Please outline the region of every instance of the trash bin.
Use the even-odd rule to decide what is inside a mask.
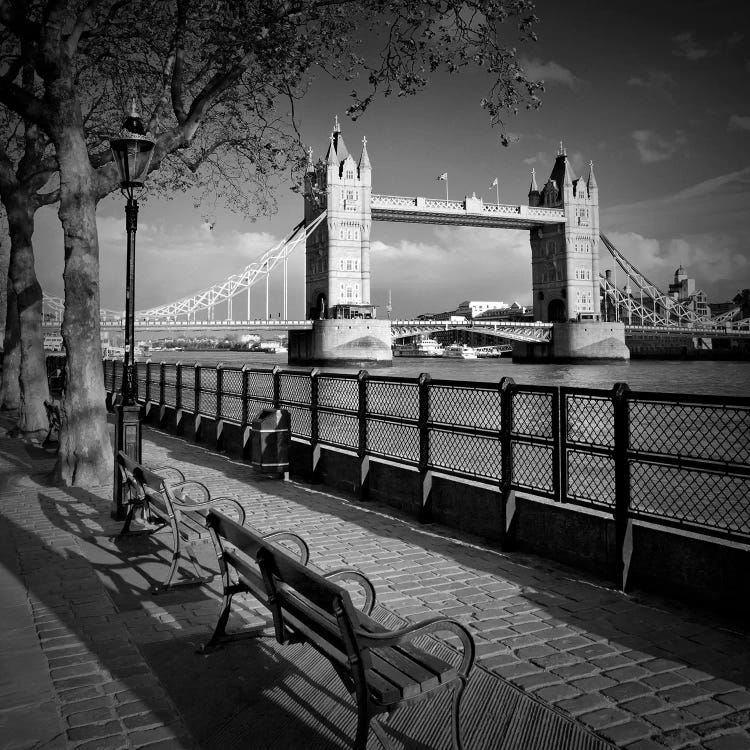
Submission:
[[[251,462],[253,467],[262,472],[270,474],[283,474],[289,470],[289,446],[291,438],[291,421],[289,412],[281,409],[268,409],[260,412],[251,424]]]

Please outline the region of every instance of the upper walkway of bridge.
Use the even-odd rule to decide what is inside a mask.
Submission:
[[[543,225],[565,223],[564,210],[529,206],[494,203],[485,203],[482,199],[475,196],[467,197],[463,200],[444,200],[420,197],[406,197],[375,194],[371,196],[371,214],[373,220],[425,223],[521,229],[530,229]]]

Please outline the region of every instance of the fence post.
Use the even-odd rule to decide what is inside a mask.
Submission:
[[[152,406],[152,362],[150,358],[146,361],[146,380],[144,398],[144,421],[148,419]]]
[[[280,379],[281,373],[281,368],[277,365],[275,365],[272,370],[273,384],[273,408],[279,410],[281,401],[280,395],[281,387]]]
[[[182,364],[179,360],[176,364],[175,373],[175,413],[174,417],[175,423],[175,435],[181,435],[182,409]]]
[[[223,431],[224,423],[222,417],[222,401],[223,389],[224,367],[223,362],[219,362],[216,366],[216,389],[215,393],[216,397],[215,428],[215,445],[217,451],[221,451],[223,447]]]
[[[357,491],[359,499],[365,501],[369,499],[369,467],[370,462],[367,453],[367,381],[369,377],[369,373],[365,370],[360,370],[357,375],[358,393],[358,422],[359,430],[358,449],[357,453],[359,458],[360,473]]]
[[[513,466],[511,438],[512,432],[512,397],[515,381],[510,377],[502,377],[499,386],[501,405],[500,441],[501,445],[501,470],[500,487],[502,522],[501,545],[504,550],[510,550],[514,548],[516,529],[516,502],[515,491],[512,487]]]
[[[250,456],[251,444],[250,437],[251,427],[249,423],[249,410],[248,403],[249,381],[249,368],[247,364],[242,366],[241,374],[242,379],[241,394],[241,410],[242,458],[246,461]]]
[[[614,423],[615,500],[614,515],[616,552],[615,569],[615,580],[622,591],[626,590],[633,548],[632,537],[632,521],[629,516],[630,494],[630,478],[628,454],[629,446],[629,408],[627,396],[630,389],[626,383],[615,383],[612,390],[612,396]]]
[[[311,382],[310,387],[310,434],[311,464],[310,469],[311,475],[310,479],[312,483],[320,483],[321,479],[320,474],[320,467],[321,449],[319,441],[318,397],[319,389],[319,378],[320,370],[314,367],[310,372],[310,378]]]
[[[196,442],[200,440],[201,424],[202,419],[200,407],[201,385],[201,366],[199,362],[195,362],[194,367],[194,433],[193,437]]]
[[[418,466],[421,496],[418,518],[420,523],[432,523],[432,484],[433,474],[429,467],[429,401],[431,377],[429,373],[420,373],[418,380],[418,391],[419,407],[418,420],[419,442],[419,462]]]
[[[162,425],[165,412],[165,406],[166,398],[165,394],[166,378],[166,364],[163,360],[159,366],[159,412],[158,423],[160,427]]]

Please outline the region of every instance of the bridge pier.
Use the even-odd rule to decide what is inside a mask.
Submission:
[[[391,366],[392,362],[391,337],[391,325],[389,320],[367,319],[351,319],[340,318],[315,320],[311,330],[289,332],[288,363],[322,366],[372,367]]]
[[[513,346],[513,360],[520,362],[578,362],[610,360],[628,360],[631,354],[625,343],[625,328],[622,322],[579,321],[575,322],[553,323],[552,339],[549,344],[518,342]]]

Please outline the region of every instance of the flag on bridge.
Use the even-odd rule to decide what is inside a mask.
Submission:
[[[444,172],[436,178],[436,181],[442,180],[447,181],[448,177],[448,173],[446,172]]]
[[[496,176],[490,186],[490,188],[494,187],[498,187],[498,180]]]

